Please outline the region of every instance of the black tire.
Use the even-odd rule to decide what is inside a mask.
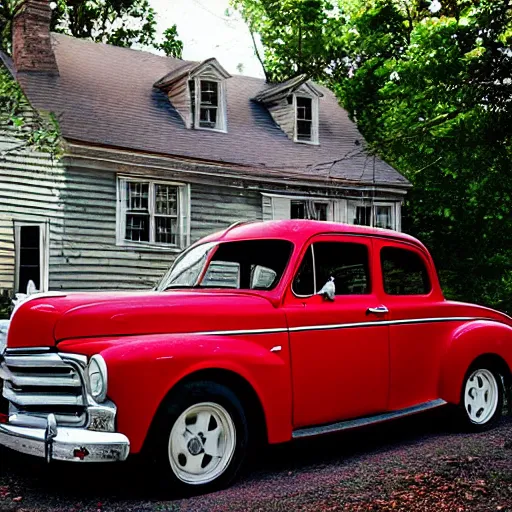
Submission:
[[[481,432],[489,430],[494,427],[500,419],[502,415],[504,399],[504,392],[503,377],[496,367],[490,362],[482,361],[471,366],[466,373],[461,390],[461,397],[458,412],[459,422],[464,430],[472,432]],[[491,415],[492,408],[490,406],[488,417],[479,422],[481,420],[474,421],[471,416],[471,403],[466,402],[467,386],[469,380],[478,393],[480,392],[479,387],[487,384],[483,381],[488,377],[490,384],[494,378],[496,389],[496,406]],[[473,414],[477,415],[481,410],[484,417],[485,406],[473,408]],[[484,391],[481,393],[485,403],[485,397],[490,395]]]
[[[146,455],[152,465],[152,472],[157,477],[160,489],[168,493],[190,495],[216,491],[229,485],[239,474],[246,458],[249,442],[249,430],[245,411],[237,395],[227,386],[211,381],[192,381],[178,386],[163,403],[154,421],[150,431],[146,451]],[[197,444],[192,446],[195,450],[180,454],[178,458],[172,456],[170,438],[173,427],[182,414],[190,408],[199,404],[212,404],[219,407],[220,411],[227,412],[234,426],[234,450],[220,473],[213,479],[204,483],[184,481],[183,477],[188,475],[178,474],[183,469],[178,466],[187,456],[196,457],[204,456],[201,466],[206,462],[206,468],[210,464],[214,464],[215,460],[204,452],[194,453],[197,449]],[[217,428],[215,419],[209,423],[208,430]],[[195,438],[204,440],[203,436]],[[187,450],[191,449],[188,443]],[[188,428],[192,427],[187,423]]]

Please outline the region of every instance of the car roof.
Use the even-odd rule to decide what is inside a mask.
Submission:
[[[297,244],[302,244],[315,235],[324,234],[344,234],[390,238],[399,241],[410,243],[426,250],[422,243],[412,236],[392,230],[340,223],[321,221],[293,219],[293,220],[261,221],[252,221],[235,223],[227,229],[213,234],[201,240],[201,242],[246,240],[257,239],[279,239],[288,240]]]

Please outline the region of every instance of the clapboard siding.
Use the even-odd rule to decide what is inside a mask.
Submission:
[[[7,292],[12,293],[14,289],[15,271],[15,245],[14,228],[15,222],[30,222],[45,223],[49,222],[51,239],[53,228],[61,224],[64,215],[63,206],[60,200],[59,190],[65,188],[65,169],[54,162],[48,154],[17,148],[21,144],[20,140],[13,136],[14,129],[4,129],[0,134],[0,152],[7,152],[0,160],[0,293]]]
[[[14,222],[46,222],[49,227],[49,289],[54,290],[86,290],[147,288],[153,286],[176,257],[177,252],[146,249],[137,250],[116,246],[116,198],[117,178],[115,172],[64,167],[46,154],[19,149],[7,154],[0,162],[0,290],[13,291],[15,269]],[[191,188],[191,242],[240,220],[261,219],[261,195],[256,191],[225,187],[193,184]],[[0,151],[20,145],[20,141],[4,131],[0,136]]]

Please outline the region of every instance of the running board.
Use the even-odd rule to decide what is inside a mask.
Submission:
[[[438,399],[397,411],[371,416],[324,425],[312,427],[303,428],[295,430],[292,435],[294,439],[320,435],[367,426],[427,411],[448,404],[444,400]]]

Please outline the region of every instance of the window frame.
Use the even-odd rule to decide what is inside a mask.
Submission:
[[[333,234],[326,237],[322,236],[311,240],[307,243],[306,248],[300,255],[295,266],[291,281],[290,288],[293,296],[298,299],[310,298],[316,296],[318,286],[316,270],[316,261],[314,245],[320,243],[334,243],[358,245],[365,247],[367,256],[368,284],[368,292],[359,294],[340,294],[336,293],[335,296],[340,298],[351,297],[367,297],[375,295],[374,269],[372,260],[373,254],[373,246],[370,238],[368,240],[354,239],[350,236],[343,234]],[[301,295],[296,293],[293,287],[296,277],[308,252],[311,248],[313,271],[313,284],[315,293],[307,295]]]
[[[399,201],[383,201],[357,200],[349,199],[347,203],[347,223],[354,225],[358,225],[351,222],[356,218],[357,208],[360,207],[371,207],[371,213],[370,217],[371,223],[369,227],[376,228],[376,207],[390,207],[391,211],[391,230],[400,231],[401,227],[400,219],[401,215],[401,205]],[[353,212],[353,215],[350,215],[349,212]],[[387,228],[378,228],[382,230]]]
[[[195,130],[203,130],[213,132],[227,133],[227,121],[226,114],[227,110],[226,105],[225,81],[211,76],[197,75],[197,76],[189,78],[187,84],[187,93],[189,94],[190,104],[191,128]],[[218,98],[216,126],[214,128],[204,127],[200,126],[201,108],[201,81],[208,82],[212,82],[217,84],[217,92]],[[194,102],[190,94],[190,82],[194,82]]]
[[[407,246],[389,243],[381,243],[378,249],[378,262],[380,273],[380,285],[383,293],[386,297],[403,298],[425,298],[430,296],[434,290],[434,283],[432,279],[430,263],[419,250],[418,250],[413,246]],[[417,256],[423,265],[429,285],[427,292],[416,294],[391,294],[386,291],[382,253],[384,249],[391,249],[411,252]]]
[[[172,252],[180,252],[190,244],[190,185],[184,183],[169,181],[151,177],[117,175],[117,182],[116,236],[116,245],[122,247],[133,249],[145,249]],[[145,183],[149,184],[148,197],[149,231],[149,241],[134,241],[126,239],[126,220],[128,212],[126,205],[126,184],[130,182],[135,183]],[[156,231],[156,217],[166,217],[166,215],[160,215],[156,213],[156,194],[155,190],[157,185],[171,186],[177,188],[177,214],[178,234],[177,232],[178,243],[174,244],[168,244],[155,241]]]
[[[319,97],[301,92],[297,92],[293,94],[293,99],[292,106],[293,104],[294,127],[294,136],[293,138],[295,143],[315,145],[319,145]],[[311,109],[312,113],[311,140],[299,139],[298,134],[298,113],[297,98],[306,98],[311,100]]]

